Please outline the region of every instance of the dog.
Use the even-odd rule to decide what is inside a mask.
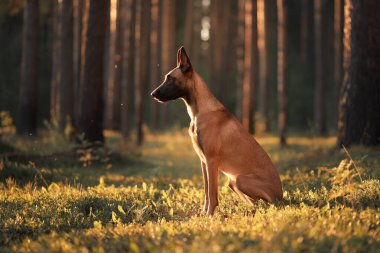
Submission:
[[[229,186],[244,202],[251,203],[261,199],[269,203],[283,198],[282,184],[278,173],[270,158],[263,149],[241,124],[212,94],[203,80],[193,68],[184,47],[180,47],[177,54],[177,66],[166,74],[164,82],[155,89],[150,95],[161,103],[181,98],[185,103],[191,120],[189,132],[195,151],[200,158],[204,181],[205,200],[203,210],[207,215],[212,216],[218,204],[218,181],[219,171],[223,172],[229,179]]]

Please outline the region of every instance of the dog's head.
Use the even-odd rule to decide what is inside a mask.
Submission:
[[[151,93],[154,98],[160,102],[165,102],[170,100],[174,100],[180,98],[186,98],[189,94],[188,80],[192,78],[193,70],[190,60],[185,51],[184,47],[182,47],[178,50],[177,57],[177,67],[173,69],[167,74],[166,74],[164,82]]]

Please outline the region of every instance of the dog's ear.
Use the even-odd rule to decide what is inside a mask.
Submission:
[[[192,71],[192,66],[189,57],[188,57],[186,52],[183,46],[178,50],[177,57],[177,65],[180,69],[183,74],[188,73]]]

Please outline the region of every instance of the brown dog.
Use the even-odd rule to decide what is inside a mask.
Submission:
[[[283,195],[281,183],[278,173],[268,155],[255,140],[243,127],[239,121],[231,114],[226,109],[212,94],[202,79],[193,69],[189,59],[183,47],[178,50],[177,59],[177,67],[170,71],[161,85],[150,94],[160,102],[164,102],[181,98],[185,102],[191,121],[189,131],[193,144],[194,149],[200,158],[204,180],[205,199],[204,208],[208,215],[213,215],[215,209],[218,204],[218,175],[221,170],[229,179],[229,187],[239,195],[245,201],[251,203],[259,199],[270,202],[281,199]]]

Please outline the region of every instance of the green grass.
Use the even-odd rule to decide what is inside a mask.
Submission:
[[[116,133],[107,133],[108,148],[92,153],[92,157],[86,157],[92,162],[91,166],[83,167],[84,157],[81,161],[75,152],[70,151],[72,147],[60,138],[44,135],[37,139],[27,140],[13,137],[6,142],[9,152],[0,156],[0,251],[37,252],[248,252],[254,251],[269,252],[378,252],[380,247],[380,150],[354,147],[347,152],[335,150],[335,138],[294,137],[289,139],[289,147],[282,149],[278,147],[276,138],[272,136],[258,138],[279,169],[285,192],[285,200],[270,205],[260,202],[253,206],[244,203],[227,187],[225,178],[221,175],[219,194],[220,204],[214,217],[206,217],[201,212],[203,197],[201,172],[198,159],[194,153],[189,138],[185,132],[149,135],[145,146],[138,150],[132,148],[131,141],[123,140]]]

